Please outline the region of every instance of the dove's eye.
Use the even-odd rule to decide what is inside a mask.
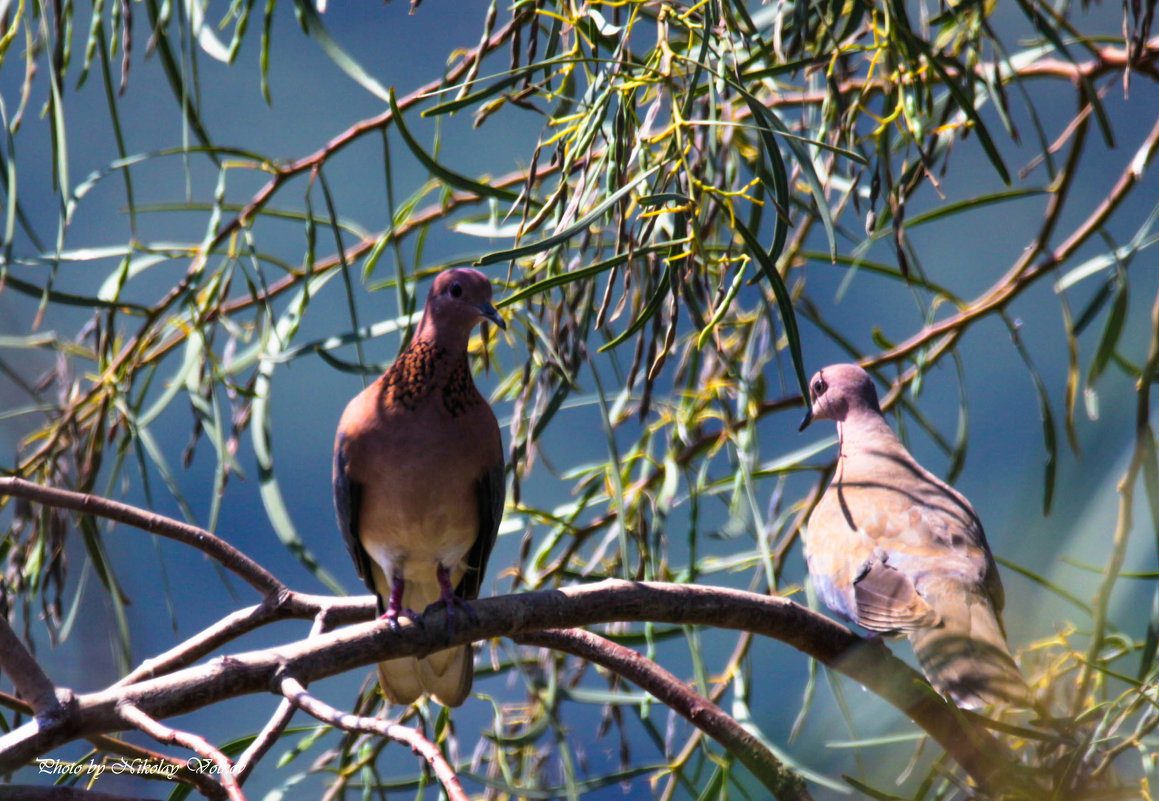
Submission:
[[[812,392],[815,398],[822,395],[826,392],[828,387],[823,378],[817,378],[812,385]]]
[[[462,294],[462,287],[460,283],[456,282],[452,283],[449,289],[449,294],[455,298],[459,298]]]

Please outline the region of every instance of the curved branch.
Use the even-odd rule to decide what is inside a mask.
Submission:
[[[421,756],[433,770],[451,801],[468,801],[466,796],[453,769],[436,746],[413,729],[378,718],[365,717],[342,712],[324,703],[309,694],[301,683],[292,677],[284,676],[278,683],[281,692],[288,701],[318,719],[343,730],[374,733],[409,746],[413,752]]]
[[[269,750],[282,734],[292,718],[297,707],[291,699],[287,697],[281,700],[273,715],[235,763],[235,775],[239,784],[243,784],[261,759]],[[328,629],[328,617],[324,609],[316,617],[308,637],[314,637]]]
[[[120,706],[117,711],[125,723],[147,734],[163,744],[170,745],[178,745],[187,748],[202,757],[213,762],[221,777],[221,782],[231,801],[246,801],[233,773],[232,766],[227,756],[200,736],[165,726],[133,704],[129,703]]]
[[[196,788],[205,798],[215,801],[228,798],[227,794],[221,785],[215,781],[210,773],[192,769],[187,759],[179,759],[157,751],[128,743],[120,739],[104,735],[87,738],[89,742],[100,751],[130,760],[138,764],[147,763],[165,767],[168,772],[156,772],[146,771],[139,774],[142,778],[163,781],[181,782]]]
[[[66,717],[45,726],[28,724],[0,737],[0,772],[12,769],[72,739],[119,730],[124,726],[117,707],[130,703],[155,718],[166,718],[245,694],[269,691],[278,675],[292,675],[303,681],[312,681],[389,658],[420,656],[452,646],[490,638],[619,621],[650,621],[745,630],[778,639],[855,680],[896,707],[926,731],[981,785],[989,786],[1009,772],[1009,764],[995,737],[940,698],[914,670],[892,655],[880,640],[864,640],[842,625],[786,599],[717,587],[608,580],[593,584],[489,598],[471,603],[479,619],[471,622],[456,621],[455,634],[446,640],[445,611],[435,609],[423,616],[422,625],[407,623],[394,632],[384,620],[358,624],[312,638],[264,650],[226,656],[161,677],[79,696]]]
[[[1136,151],[1108,194],[1064,242],[1049,252],[1034,266],[1029,266],[1022,258],[988,290],[960,312],[926,327],[905,341],[862,363],[867,368],[899,360],[919,349],[940,340],[933,353],[926,356],[925,362],[930,362],[946,350],[945,339],[955,338],[971,325],[987,315],[999,311],[1028,285],[1044,276],[1071,256],[1092,236],[1097,233],[1142,177],[1144,167],[1150,163],[1159,147],[1159,119],[1157,119],[1142,146]]]
[[[270,572],[240,550],[208,531],[152,512],[94,495],[41,485],[15,477],[0,478],[0,495],[22,498],[57,508],[63,508],[120,522],[197,548],[243,579],[265,596],[277,598],[289,592],[288,588]]]
[[[811,797],[802,779],[791,771],[758,739],[714,703],[693,690],[674,675],[635,651],[587,631],[572,629],[568,630],[548,630],[514,637],[515,642],[567,652],[605,667],[639,686],[713,738],[733,754],[780,799],[811,801]]]

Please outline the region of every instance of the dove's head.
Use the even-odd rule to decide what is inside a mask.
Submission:
[[[839,364],[826,367],[816,373],[809,382],[810,405],[800,427],[801,431],[815,419],[829,419],[841,423],[852,413],[866,411],[881,415],[876,390],[869,374],[856,364]]]
[[[457,268],[442,272],[436,278],[429,292],[420,329],[420,334],[446,341],[461,341],[464,346],[474,326],[485,319],[505,330],[506,323],[492,304],[492,288],[486,276],[477,270],[466,268]]]

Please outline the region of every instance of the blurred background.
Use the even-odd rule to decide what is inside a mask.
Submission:
[[[144,3],[2,5],[6,38],[0,70],[7,221],[0,295],[0,428],[8,472],[119,499],[212,529],[301,592],[364,592],[334,525],[329,473],[334,430],[345,403],[396,356],[435,271],[572,229],[562,243],[485,265],[510,328],[475,342],[479,386],[491,399],[512,455],[508,514],[489,566],[484,595],[625,575],[772,591],[810,602],[797,535],[811,493],[836,454],[828,423],[799,434],[798,370],[872,357],[882,395],[897,381],[896,424],[917,458],[972,499],[1003,568],[1009,641],[1039,690],[1069,715],[1105,702],[1125,716],[1114,736],[1140,735],[1116,764],[1125,783],[1147,776],[1155,752],[1131,686],[1099,672],[1087,698],[1074,698],[1121,512],[1118,485],[1136,447],[1137,379],[1154,341],[1156,177],[1149,167],[1158,99],[1155,43],[1144,36],[1129,86],[1108,53],[1131,45],[1119,4],[849,4],[425,3],[412,14],[406,4]],[[455,746],[470,792],[540,798],[765,795],[750,775],[709,744],[673,778],[672,761],[692,729],[620,682],[495,641],[479,649],[476,695],[453,714]],[[55,683],[91,692],[256,598],[251,590],[187,547],[124,527],[43,516],[7,503],[4,602]],[[720,702],[808,779],[816,799],[850,795],[843,773],[906,798],[956,793],[933,745],[899,711],[781,643],[755,638],[735,665],[736,632],[633,627],[634,643],[682,678],[725,690]],[[1102,669],[1145,679],[1153,654],[1157,532],[1140,482],[1119,578],[1108,597]],[[892,348],[983,296],[1036,242],[1052,203],[1062,204],[1044,247],[1058,248],[1095,213],[1133,162],[1139,177],[1090,236],[1002,306],[962,328],[949,354]],[[301,716],[245,787],[249,798],[319,798],[360,751]],[[171,722],[223,745],[259,731],[277,699],[252,695]],[[418,763],[402,746],[388,745],[376,766],[343,778],[348,798],[374,778],[414,795]],[[800,331],[788,331],[772,285],[732,224],[748,225],[766,249],[776,238],[778,210],[791,224],[774,262]],[[312,691],[344,710],[369,689],[370,668],[317,683]],[[795,132],[770,154],[736,81]],[[305,637],[309,624],[287,621],[246,635],[228,653]],[[102,778],[93,789],[164,798],[172,787],[127,776]],[[355,127],[387,113],[393,87],[409,135],[436,165],[424,164],[395,123]],[[148,345],[135,369],[97,380],[138,333]],[[998,64],[997,82],[965,81],[969,115],[944,80]],[[521,290],[624,253],[625,262],[530,294]],[[502,185],[520,198],[479,194],[457,177],[495,186],[535,164],[540,174]],[[457,66],[506,24],[517,28],[469,72]],[[731,430],[682,464],[668,463],[686,444],[729,425]],[[275,188],[244,225],[220,235],[267,184]],[[575,223],[633,180],[636,188],[576,229]],[[606,513],[616,510],[632,522],[630,553]],[[437,106],[496,85],[510,83],[449,112]],[[943,55],[939,74],[904,32]],[[1065,75],[1075,63],[1099,65],[1085,84]],[[417,89],[450,74],[449,89],[415,98]],[[53,756],[79,760],[89,747],[79,742]],[[439,711],[430,703],[417,718],[432,727]],[[46,783],[30,766],[12,780]],[[774,158],[789,173],[779,198]],[[293,166],[317,153],[317,172]],[[656,469],[666,480],[638,487]]]

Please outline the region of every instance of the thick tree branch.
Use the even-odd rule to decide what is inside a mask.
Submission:
[[[222,788],[207,775],[190,769],[185,761],[175,759],[166,755],[104,735],[97,735],[87,738],[89,742],[100,751],[134,760],[148,761],[155,763],[165,762],[171,765],[173,778],[195,786],[207,797],[215,798],[214,792],[225,798]],[[0,692],[0,705],[25,714],[33,714],[31,706],[22,700]],[[145,773],[146,778],[155,777],[154,773]],[[0,793],[0,801],[5,797]],[[0,784],[0,791],[5,787]]]
[[[567,652],[605,667],[639,686],[713,738],[733,754],[779,798],[797,801],[812,801],[803,780],[785,767],[768,748],[714,703],[693,690],[674,675],[635,651],[587,631],[572,629],[568,630],[549,630],[516,636],[515,642]]]
[[[20,638],[13,630],[5,617],[0,616],[0,671],[7,675],[18,693],[29,705],[35,715],[51,715],[60,711],[61,704],[69,702],[67,698],[58,698],[56,688]]]
[[[428,763],[439,780],[451,801],[467,801],[467,797],[462,788],[454,771],[436,746],[413,729],[378,718],[365,717],[342,712],[324,703],[309,694],[301,683],[289,675],[281,677],[278,683],[280,690],[287,700],[316,718],[343,730],[373,733],[407,745]]]
[[[395,632],[383,621],[356,624],[317,637],[264,650],[226,656],[161,677],[79,696],[71,714],[49,726],[24,725],[0,738],[0,771],[11,770],[70,740],[123,729],[119,707],[129,703],[155,719],[181,714],[245,694],[269,691],[278,675],[291,675],[302,681],[313,681],[388,658],[423,655],[453,645],[490,638],[619,621],[648,621],[711,626],[749,631],[781,640],[857,681],[900,709],[925,730],[980,784],[989,785],[1006,771],[1005,756],[994,737],[942,700],[916,672],[892,655],[880,640],[865,641],[841,625],[788,600],[724,588],[608,580],[594,584],[483,599],[472,604],[478,622],[459,622],[449,642],[444,641],[445,613],[438,609],[424,616],[422,626],[406,623]],[[373,614],[372,598],[364,599],[367,618]]]

